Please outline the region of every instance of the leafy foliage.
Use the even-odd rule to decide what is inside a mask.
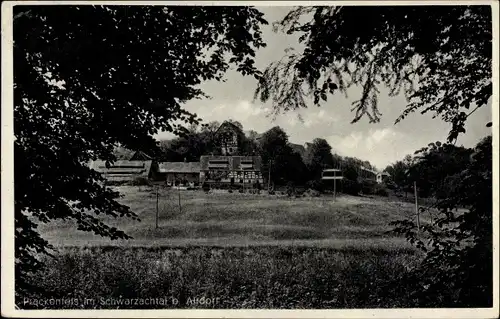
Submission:
[[[280,185],[284,185],[288,181],[292,181],[292,175],[293,166],[289,165],[291,160],[297,160],[300,155],[298,157],[292,158],[293,150],[289,145],[287,133],[278,126],[276,126],[263,133],[259,141],[259,149],[263,164],[263,172],[264,176],[269,176],[269,170],[271,170],[271,175],[270,173],[272,183]]]
[[[130,209],[116,201],[119,194],[104,186],[102,177],[86,165],[88,161],[100,158],[110,162],[116,160],[112,149],[119,144],[126,148],[153,152],[158,149],[152,135],[160,131],[185,132],[183,124],[199,122],[197,116],[182,109],[182,103],[206,95],[196,86],[206,80],[221,80],[231,64],[241,73],[258,76],[253,59],[255,50],[264,46],[259,25],[266,23],[259,11],[250,7],[175,6],[171,7],[150,6],[14,6],[14,91],[15,175],[16,279],[17,290],[26,288],[28,275],[40,266],[35,254],[47,252],[50,246],[36,231],[37,222],[47,223],[56,219],[74,219],[79,229],[115,239],[128,237],[125,233],[100,221],[99,215],[136,217]]]
[[[394,184],[397,191],[402,191],[403,189],[406,193],[411,190],[412,182],[409,177],[408,172],[413,164],[413,158],[411,155],[407,155],[403,160],[396,161],[396,162],[386,167],[385,171],[390,174],[390,183]]]
[[[418,186],[419,196],[426,197],[433,195],[438,198],[447,198],[449,188],[456,185],[450,185],[448,178],[462,171],[469,163],[472,150],[461,147],[457,147],[453,144],[436,142],[437,143],[430,143],[428,146],[416,151],[413,165],[409,167],[407,180],[412,181],[416,181]]]
[[[460,133],[465,133],[465,124],[469,116],[488,102],[492,94],[492,17],[491,6],[458,6],[376,6],[298,7],[289,12],[275,27],[287,33],[300,35],[299,40],[306,48],[301,52],[288,50],[283,58],[270,64],[260,78],[255,97],[273,103],[273,114],[307,107],[310,100],[315,106],[328,101],[328,94],[345,93],[352,86],[361,87],[361,97],[353,103],[354,123],[366,117],[372,122],[378,122],[381,116],[378,106],[379,87],[386,86],[392,97],[404,92],[407,103],[396,124],[412,112],[431,113],[452,125],[447,142],[454,142]],[[403,161],[392,166],[395,180],[406,191],[410,183],[418,178],[428,195],[437,198],[436,206],[441,216],[417,233],[413,221],[406,220],[396,223],[398,232],[406,234],[409,241],[426,252],[424,261],[405,282],[415,286],[410,292],[420,306],[488,307],[492,305],[492,250],[491,137],[478,144],[471,159],[467,150],[446,145],[430,145],[415,159],[416,163]],[[359,28],[359,21],[363,21],[363,27]],[[466,209],[458,214],[456,209]]]
[[[171,162],[184,161],[195,162],[200,160],[200,156],[210,154],[217,155],[221,155],[221,138],[231,136],[231,132],[222,132],[217,130],[220,126],[219,122],[215,121],[203,124],[192,129],[178,137],[171,140],[165,140],[161,141],[161,150],[159,157],[159,161],[173,161]],[[233,121],[238,129],[238,142],[239,148],[238,152],[233,152],[234,155],[256,155],[258,152],[258,146],[255,138],[246,137],[243,132],[243,127],[239,122]]]
[[[406,281],[414,282],[415,287],[411,293],[421,306],[432,307],[492,307],[492,285],[493,265],[492,252],[492,139],[490,135],[477,144],[464,169],[446,178],[444,182],[448,184],[446,196],[438,196],[437,202],[431,207],[439,211],[437,218],[430,224],[423,225],[418,233],[415,223],[411,220],[396,221],[392,224],[396,226],[394,231],[405,235],[409,241],[426,252],[425,258],[419,267],[406,277]],[[423,151],[430,155],[436,147],[430,146]]]
[[[317,105],[327,101],[328,95],[339,92],[346,93],[348,88],[354,85],[361,87],[361,97],[352,104],[355,114],[352,122],[356,122],[366,115],[371,122],[378,122],[381,115],[378,106],[379,85],[389,86],[391,96],[404,92],[408,102],[404,111],[396,122],[405,118],[409,113],[419,110],[423,113],[431,112],[453,125],[448,140],[455,140],[459,133],[465,132],[464,124],[469,115],[487,103],[492,93],[492,15],[490,6],[457,6],[332,6],[298,7],[287,14],[284,19],[275,25],[275,29],[291,34],[300,34],[299,42],[305,45],[304,52],[288,51],[282,59],[269,65],[260,79],[256,94],[263,101],[272,100],[274,114],[294,109],[305,108],[310,100]],[[359,28],[359,21],[363,21],[363,27]]]
[[[320,178],[322,170],[326,168],[333,168],[333,157],[331,151],[332,148],[326,140],[321,138],[315,138],[312,142],[308,151],[308,163],[309,169],[311,173],[311,177],[316,178]]]

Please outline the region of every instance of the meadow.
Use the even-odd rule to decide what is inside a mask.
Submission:
[[[379,197],[375,198],[348,196],[339,196],[335,201],[332,196],[292,198],[281,196],[232,193],[205,193],[201,191],[179,191],[160,188],[158,205],[159,211],[158,229],[155,227],[156,205],[156,196],[154,188],[145,187],[121,186],[117,189],[124,195],[121,202],[129,206],[139,216],[140,221],[123,218],[103,218],[107,223],[123,230],[135,239],[111,241],[86,232],[76,230],[74,222],[68,221],[58,221],[53,223],[40,225],[40,231],[49,242],[57,246],[104,246],[174,247],[190,245],[233,246],[277,245],[281,246],[292,245],[337,248],[391,248],[407,247],[404,239],[387,233],[391,228],[387,225],[394,220],[414,216],[414,205],[394,199]],[[179,209],[179,195],[181,204]]]
[[[49,297],[79,301],[63,305],[42,305],[19,301],[20,308],[310,308],[347,308],[410,307],[414,306],[403,285],[393,284],[419,262],[421,255],[402,238],[388,232],[390,221],[412,216],[414,208],[411,204],[388,198],[373,198],[341,196],[334,200],[329,196],[292,198],[269,195],[213,193],[159,189],[159,227],[155,229],[156,197],[154,189],[147,187],[119,187],[124,196],[121,200],[140,216],[141,221],[107,219],[106,221],[126,231],[134,240],[112,241],[75,230],[74,225],[67,221],[40,226],[40,231],[57,249],[55,258],[43,257],[47,268],[35,278],[44,293],[33,292],[25,301]],[[178,302],[144,302],[159,297]]]

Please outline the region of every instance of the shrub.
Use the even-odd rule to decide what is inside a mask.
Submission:
[[[367,195],[371,195],[375,194],[375,189],[377,185],[377,182],[373,180],[367,179],[363,179],[361,182],[361,189],[362,193]]]
[[[325,183],[321,180],[311,180],[306,183],[306,187],[320,192],[323,192],[325,188]]]
[[[318,197],[322,194],[319,191],[311,189],[308,189],[306,192],[307,195],[311,197]]]
[[[381,184],[383,185],[376,185],[374,189],[374,194],[379,196],[383,196],[385,197],[389,196],[388,191],[385,185]]]
[[[210,187],[207,183],[203,183],[202,186],[203,191],[207,193],[209,192],[210,188]]]
[[[358,195],[361,189],[361,184],[356,181],[347,179],[343,179],[345,180],[342,180],[342,192],[347,194],[354,195]]]
[[[255,188],[260,191],[262,187],[260,183],[260,182],[257,181],[255,185]]]

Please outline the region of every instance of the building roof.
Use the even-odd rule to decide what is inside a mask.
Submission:
[[[89,167],[102,174],[102,176],[108,180],[113,181],[131,181],[137,177],[141,177],[148,178],[151,170],[152,162],[151,160],[143,161],[137,161],[123,160],[117,161],[111,164],[110,167],[106,167],[106,162],[102,160],[91,161]]]
[[[200,167],[200,162],[163,162],[158,164],[160,174],[161,173],[199,173],[200,171],[201,165]]]
[[[201,156],[200,158],[201,170],[209,170],[209,161],[227,161],[228,165],[228,170],[243,170],[240,165],[242,161],[251,161],[253,164],[252,171],[260,171],[262,166],[262,161],[260,156],[216,156]]]
[[[371,173],[375,174],[375,175],[379,173],[379,172],[374,171],[374,170],[364,167],[365,166],[360,166],[360,169]]]
[[[141,161],[152,160],[152,157],[141,151],[137,151],[131,156],[129,160],[132,161]]]
[[[243,133],[244,134],[239,127],[232,123],[228,121],[224,121],[219,127],[216,131],[215,134],[216,135],[218,134],[220,130],[226,127],[229,127],[239,133]]]

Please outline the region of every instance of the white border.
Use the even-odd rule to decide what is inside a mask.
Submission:
[[[223,317],[246,318],[402,318],[495,318],[499,316],[499,262],[498,250],[499,236],[498,232],[499,218],[498,214],[499,200],[498,196],[499,156],[499,106],[499,53],[498,49],[499,29],[499,3],[495,1],[337,1],[269,1],[265,2],[251,1],[156,1],[152,2],[128,1],[12,1],[2,3],[2,93],[1,134],[2,138],[1,177],[2,192],[1,205],[1,253],[2,259],[1,308],[2,316],[40,318],[44,317],[65,318],[91,317],[128,318],[138,317],[157,318],[194,318]],[[493,308],[455,309],[383,309],[329,310],[15,310],[14,305],[14,266],[13,169],[13,65],[12,42],[12,7],[19,4],[32,5],[73,4],[117,5],[121,4],[134,5],[244,5],[267,6],[324,5],[478,5],[492,5],[493,31],[493,93],[492,98],[493,124],[492,128],[493,140],[493,206],[494,274],[493,283],[494,303]]]

